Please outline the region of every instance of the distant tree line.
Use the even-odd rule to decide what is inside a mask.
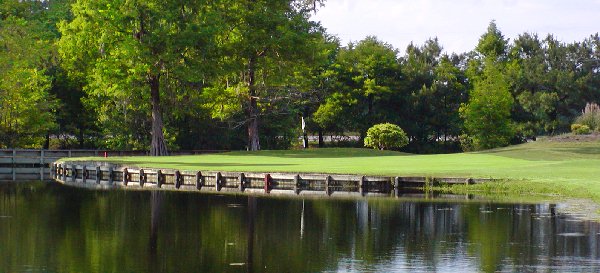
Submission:
[[[174,149],[284,149],[297,145],[302,132],[300,119],[304,116],[307,132],[319,136],[318,147],[326,146],[323,136],[351,134],[359,136],[357,141],[345,144],[362,146],[368,129],[375,124],[390,123],[400,126],[409,138],[405,151],[422,153],[458,151],[462,149],[484,149],[522,142],[529,138],[566,132],[588,103],[600,103],[600,39],[597,33],[580,42],[564,43],[549,34],[546,38],[525,32],[510,42],[492,21],[473,51],[447,54],[435,37],[420,45],[411,43],[403,53],[373,36],[345,45],[309,17],[324,3],[317,0],[215,0],[206,1],[142,0],[59,0],[37,1],[0,0],[0,147],[88,148],[150,150],[152,155],[163,155]]]

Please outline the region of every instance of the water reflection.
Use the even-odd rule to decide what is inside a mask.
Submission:
[[[409,202],[391,199],[369,199],[345,200],[333,199],[311,200],[153,192],[101,192],[87,191],[46,184],[0,185],[0,272],[293,272],[484,272],[543,271],[600,272],[600,226],[596,223],[581,221],[557,213],[554,205],[514,205],[487,203]]]

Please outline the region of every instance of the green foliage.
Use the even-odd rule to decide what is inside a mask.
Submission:
[[[382,150],[396,148],[400,148],[406,146],[408,143],[408,138],[404,131],[398,126],[394,124],[388,123],[383,123],[381,124],[377,124],[368,129],[367,134],[364,140],[365,147],[369,147]]]
[[[56,126],[54,113],[57,103],[49,93],[52,79],[47,73],[47,69],[51,64],[54,49],[52,45],[51,36],[40,21],[33,20],[29,21],[23,18],[9,16],[0,21],[0,147],[34,147],[39,148],[43,146],[47,135]]]
[[[349,109],[358,103],[358,99],[352,97],[348,94],[334,93],[330,97],[326,99],[325,103],[321,104],[317,110],[313,115],[314,120],[321,128],[325,128],[329,131],[344,131],[344,128],[351,128],[352,124],[347,121]]]
[[[214,39],[218,30],[220,9],[210,9],[198,1],[134,1],[104,0],[100,1],[78,0],[72,6],[73,20],[69,22],[61,22],[60,29],[62,36],[58,44],[64,64],[72,77],[81,79],[86,84],[84,88],[87,94],[86,103],[96,110],[100,127],[105,130],[104,134],[110,136],[105,145],[109,147],[123,147],[140,148],[152,143],[152,150],[160,154],[165,153],[164,142],[173,143],[165,133],[170,131],[168,127],[169,119],[176,116],[179,107],[171,107],[187,101],[193,101],[198,92],[193,87],[204,80],[208,70],[205,68],[214,64]],[[168,129],[163,128],[162,111],[170,110],[164,120]],[[152,130],[152,142],[148,141],[150,136]],[[168,100],[161,102],[160,96]]]
[[[483,71],[483,75],[477,78],[474,84],[474,88],[471,92],[468,104],[464,104],[460,109],[461,116],[464,118],[464,125],[466,133],[472,138],[473,144],[473,148],[478,150],[499,147],[508,145],[511,139],[514,135],[514,131],[510,116],[513,103],[513,99],[508,89],[508,85],[504,76],[498,67],[492,60],[488,60]]]
[[[424,45],[419,47],[410,44],[407,50],[407,54],[403,59],[403,65],[402,70],[404,75],[405,89],[404,94],[411,94],[402,112],[403,117],[399,122],[411,137],[411,151],[421,152],[452,151],[447,149],[460,133],[462,122],[459,116],[458,111],[460,104],[466,101],[467,82],[464,72],[460,70],[457,64],[458,56],[449,56],[441,53],[442,48],[436,39],[429,39]]]
[[[580,116],[576,118],[575,122],[578,124],[587,126],[589,130],[600,131],[600,106],[595,103],[587,103],[586,107],[585,107]],[[571,128],[573,132],[573,127],[571,127]]]
[[[461,147],[463,151],[467,152],[476,150],[476,146],[475,148],[474,143],[473,137],[466,134],[461,134],[459,137],[459,142]]]
[[[241,149],[248,146],[246,129],[253,123],[258,129],[253,134],[269,149],[291,147],[299,134],[299,116],[305,117],[308,134],[333,135],[359,135],[361,144],[370,125],[384,122],[398,124],[412,140],[403,150],[420,153],[457,151],[459,141],[466,151],[499,146],[537,136],[567,132],[574,121],[599,132],[600,117],[590,111],[580,113],[586,102],[600,102],[600,83],[598,53],[600,36],[593,35],[579,42],[563,43],[551,35],[543,38],[525,32],[509,43],[493,20],[470,53],[446,55],[438,39],[429,39],[421,45],[410,44],[402,57],[393,46],[372,36],[342,47],[338,39],[326,33],[319,23],[310,21],[310,14],[322,1],[309,0],[235,1],[81,0],[28,1],[3,0],[0,9],[0,146],[41,147],[48,136],[60,139],[51,143],[63,148],[147,149],[152,143],[153,118],[149,110],[156,101],[163,116],[163,135],[170,148]],[[158,95],[151,96],[151,79],[157,81]]]
[[[212,82],[213,86],[211,92],[215,94],[220,107],[207,109],[216,117],[235,117],[243,120],[234,120],[248,129],[247,147],[252,150],[261,149],[259,128],[263,127],[260,121],[263,117],[263,113],[278,115],[287,115],[296,116],[302,102],[290,99],[294,97],[302,97],[308,81],[303,75],[307,75],[314,64],[320,64],[324,56],[320,50],[315,50],[322,45],[324,31],[318,23],[309,20],[311,12],[321,0],[277,0],[271,1],[260,0],[256,1],[226,1],[223,26],[225,27],[219,36],[217,45],[223,55],[218,66],[223,69]],[[273,128],[291,126],[277,124]],[[278,113],[268,112],[274,110],[283,111]],[[288,116],[281,120],[291,120]]]
[[[519,134],[539,135],[560,133],[569,131],[569,127],[584,105],[584,101],[598,101],[600,92],[596,84],[598,80],[597,73],[598,63],[594,53],[600,42],[598,35],[594,35],[581,42],[566,44],[559,41],[551,35],[541,39],[535,34],[524,33],[515,39],[509,53],[506,74],[508,78],[511,92],[518,102],[513,109],[512,116],[519,128]]]
[[[487,31],[480,38],[476,50],[477,52],[486,58],[494,58],[494,59],[503,57],[506,53],[507,48],[508,40],[504,39],[503,35],[496,25],[495,21],[491,21],[488,26]]]
[[[571,130],[573,134],[580,135],[587,134],[591,133],[591,129],[588,125],[584,125],[575,123],[571,125]]]
[[[532,117],[528,119],[528,122],[531,126],[531,132],[526,135],[531,137],[546,132],[551,132],[555,131],[558,124],[552,117],[553,113],[556,109],[559,102],[558,94],[554,92],[532,92],[526,91],[517,96],[517,100],[522,109],[529,113]]]
[[[355,44],[352,43],[340,49],[334,64],[330,66],[327,76],[329,81],[334,80],[336,84],[328,84],[328,89],[331,93],[323,100],[313,115],[313,119],[321,128],[331,132],[341,133],[346,132],[357,132],[364,134],[371,124],[388,120],[398,120],[398,106],[393,98],[400,96],[399,90],[400,82],[400,64],[397,57],[398,51],[390,45],[378,40],[374,37],[368,37]]]

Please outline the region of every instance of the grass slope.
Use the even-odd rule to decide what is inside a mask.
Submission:
[[[363,149],[323,149],[276,151],[240,152],[194,156],[148,157],[124,157],[101,159],[113,162],[144,167],[169,168],[187,170],[242,171],[255,172],[297,172],[404,176],[473,177],[505,179],[509,182],[474,187],[485,190],[521,192],[553,193],[579,197],[589,197],[600,202],[600,142],[561,142],[539,141],[530,143],[481,152],[431,155],[419,155]]]

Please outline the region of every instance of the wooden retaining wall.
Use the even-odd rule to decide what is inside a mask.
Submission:
[[[52,179],[51,172],[51,165],[60,158],[69,157],[77,157],[98,156],[99,151],[87,150],[38,150],[16,149],[0,149],[0,181],[23,181],[46,180]]]
[[[112,189],[116,188],[133,189],[157,189],[179,191],[221,192],[278,194],[345,195],[398,195],[402,193],[426,189],[430,187],[442,184],[467,184],[482,183],[487,179],[408,177],[395,177],[319,174],[261,173],[202,171],[184,171],[168,169],[134,168],[115,165],[104,162],[55,162],[52,167],[53,178],[64,184],[80,187],[96,189]]]
[[[147,155],[148,151],[119,151],[97,150],[50,150],[28,149],[0,149],[0,181],[24,181],[49,180],[53,179],[51,172],[52,164],[60,158],[77,157],[91,157],[98,156],[102,157],[123,156],[140,156]],[[179,151],[171,153],[174,155],[189,155],[224,152],[219,150],[193,150],[191,151]]]

